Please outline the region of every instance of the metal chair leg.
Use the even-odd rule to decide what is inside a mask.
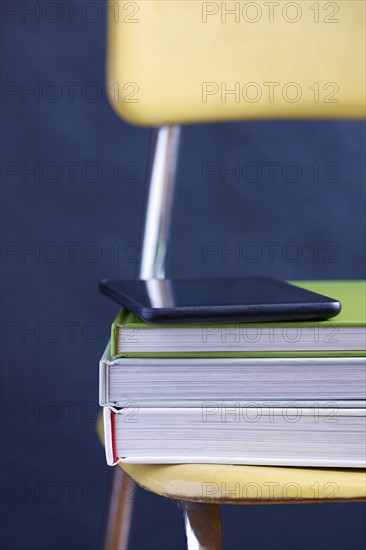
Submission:
[[[222,527],[220,514],[218,506],[215,504],[189,502],[180,502],[183,511],[188,550],[222,550]]]
[[[135,489],[135,484],[120,467],[116,466],[113,469],[113,476],[109,504],[104,545],[104,550],[127,550],[130,529],[132,517]]]

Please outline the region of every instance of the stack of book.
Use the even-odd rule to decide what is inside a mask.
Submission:
[[[111,340],[100,363],[100,403],[104,408],[104,423],[107,461],[111,466],[119,461],[133,463],[202,463],[324,467],[365,467],[366,449],[365,282],[303,282],[303,287],[318,293],[335,296],[342,302],[342,313],[331,321],[316,322],[179,325],[149,325],[122,308],[113,324]]]

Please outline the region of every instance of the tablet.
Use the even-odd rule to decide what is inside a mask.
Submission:
[[[253,322],[282,321],[321,320],[336,316],[341,311],[341,305],[338,300],[321,295],[281,281],[263,277],[241,277],[243,278],[167,279],[101,281],[99,290],[148,323],[167,324]]]

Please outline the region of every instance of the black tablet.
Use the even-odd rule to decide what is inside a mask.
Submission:
[[[248,322],[286,321],[323,320],[337,315],[342,307],[338,300],[309,291],[285,282],[263,277],[243,277],[241,278],[166,279],[100,281],[100,290],[108,296],[149,323],[164,324],[180,324]]]

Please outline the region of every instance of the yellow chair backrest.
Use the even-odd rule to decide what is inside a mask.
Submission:
[[[153,125],[264,118],[361,118],[365,112],[365,0],[339,0],[332,2],[326,0],[226,1],[177,0],[109,0],[108,58],[107,85],[111,103],[120,116],[134,124]]]

